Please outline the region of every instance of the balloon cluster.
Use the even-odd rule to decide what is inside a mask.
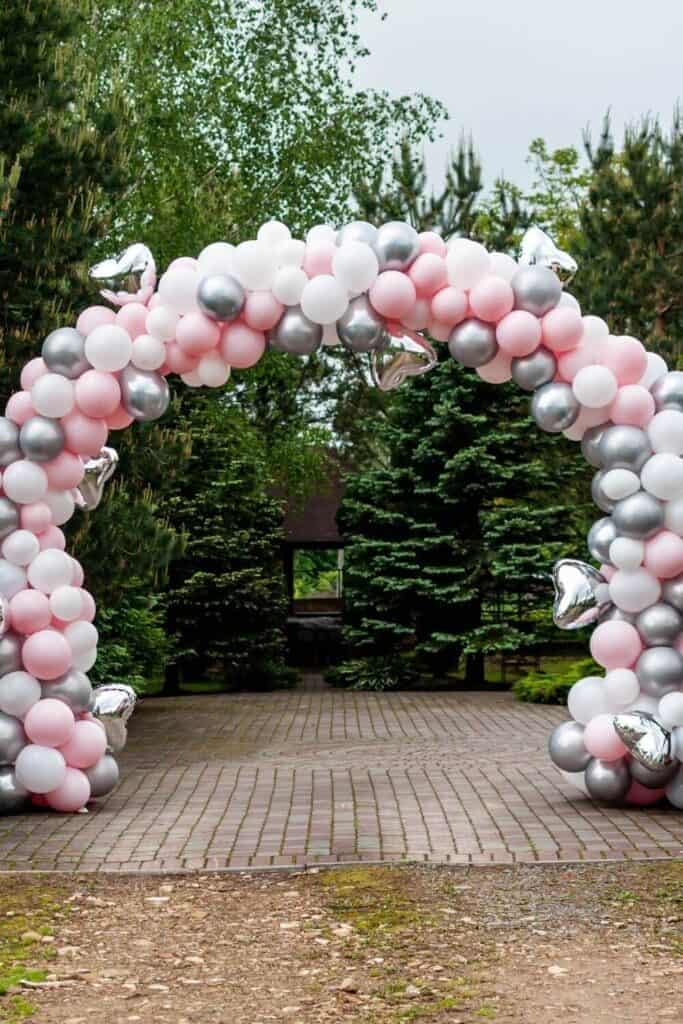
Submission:
[[[117,463],[116,451],[106,446],[109,431],[160,418],[169,405],[168,375],[177,374],[189,387],[223,387],[232,372],[254,366],[267,349],[306,357],[325,345],[340,345],[368,361],[371,380],[386,391],[437,365],[433,341],[447,342],[451,356],[492,384],[512,380],[531,395],[530,413],[540,428],[579,442],[596,471],[592,493],[605,516],[590,530],[589,548],[601,571],[572,560],[556,566],[555,621],[564,629],[597,622],[590,648],[607,675],[578,681],[568,700],[573,719],[556,729],[549,744],[554,762],[596,798],[645,804],[664,795],[683,808],[683,411],[683,378],[634,338],[612,336],[602,319],[582,315],[578,302],[563,289],[577,265],[536,227],[525,235],[519,261],[464,238],[445,241],[433,232],[418,233],[407,223],[316,225],[302,241],[274,220],[261,226],[256,238],[239,244],[212,243],[195,258],[176,258],[157,283],[153,255],[140,242],[91,269],[91,276],[114,309],[96,304],[44,339],[41,357],[28,363],[0,421],[0,632],[0,811],[14,811],[30,799],[60,810],[75,810],[114,787],[119,773],[111,753],[121,749],[135,697],[128,687],[91,687],[86,674],[96,659],[95,606],[78,563],[66,553],[62,526],[77,509],[94,510]]]

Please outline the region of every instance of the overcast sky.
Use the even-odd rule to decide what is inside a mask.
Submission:
[[[430,172],[435,183],[441,176],[445,155],[463,132],[471,133],[482,156],[487,183],[501,173],[523,185],[530,181],[525,152],[532,137],[543,136],[552,148],[580,144],[583,129],[589,124],[596,132],[608,107],[612,109],[615,128],[620,132],[623,124],[648,112],[658,114],[668,126],[674,105],[683,93],[683,0],[507,0],[380,0],[388,20],[366,15],[362,17],[362,38],[372,52],[359,71],[360,85],[384,88],[395,94],[418,90],[442,99],[452,118],[443,126],[444,139],[428,149]]]

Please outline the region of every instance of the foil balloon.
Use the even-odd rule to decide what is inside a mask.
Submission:
[[[125,684],[116,683],[102,685],[94,687],[91,708],[92,713],[103,725],[106,733],[108,749],[115,753],[123,749],[126,743],[127,733],[127,724],[136,705],[137,697],[133,688]]]
[[[655,771],[666,768],[673,763],[672,752],[671,733],[649,713],[635,710],[623,712],[614,716],[613,722],[614,728],[633,758],[646,768]]]
[[[103,260],[90,268],[89,275],[98,285],[102,296],[113,304],[120,306],[133,302],[146,303],[152,296],[156,282],[156,268],[154,258],[149,248],[142,243],[133,243],[115,257]]]
[[[598,571],[588,564],[572,559],[563,559],[554,564],[552,577],[555,594],[553,606],[553,621],[560,629],[567,630],[577,629],[597,621],[602,608],[609,600],[609,590],[607,581]]]
[[[553,271],[564,285],[568,285],[577,272],[578,266],[572,256],[557,247],[549,235],[536,226],[532,226],[524,234],[520,248],[519,263],[525,265],[546,267]]]
[[[395,390],[409,377],[418,376],[431,370],[438,362],[437,354],[431,344],[425,339],[411,331],[391,325],[391,330],[397,332],[385,334],[385,343],[381,348],[373,350],[370,354],[371,377],[376,387],[383,391]]]
[[[7,600],[4,596],[0,595],[0,637],[3,637],[9,628],[10,624],[10,619],[9,604]]]
[[[77,507],[84,511],[91,511],[98,507],[103,495],[105,484],[115,473],[119,459],[116,450],[110,447],[104,447],[98,456],[90,459],[84,464],[84,477],[72,493]]]
[[[0,769],[0,815],[21,812],[29,804],[29,792],[17,782],[14,769],[11,765],[2,765]]]

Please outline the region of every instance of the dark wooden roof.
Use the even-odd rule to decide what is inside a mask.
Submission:
[[[294,544],[342,544],[342,539],[337,529],[336,513],[344,494],[345,485],[342,479],[342,468],[335,453],[331,453],[329,457],[326,482],[302,506],[298,504],[286,511],[284,522],[284,534],[286,543]]]

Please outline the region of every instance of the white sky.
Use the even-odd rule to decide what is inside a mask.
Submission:
[[[481,155],[487,184],[502,173],[523,186],[529,183],[529,170],[525,162],[528,144],[534,137],[543,136],[552,148],[570,145],[580,146],[583,128],[590,125],[596,135],[608,107],[619,138],[623,124],[648,112],[658,114],[668,127],[675,102],[683,95],[683,0],[524,0],[380,0],[387,21],[365,14],[360,22],[363,41],[373,53],[359,68],[359,84],[403,94],[416,90],[438,97],[447,107],[452,118],[443,125],[444,138],[427,149],[430,175],[435,183],[440,182],[445,156],[463,131],[471,134]]]

